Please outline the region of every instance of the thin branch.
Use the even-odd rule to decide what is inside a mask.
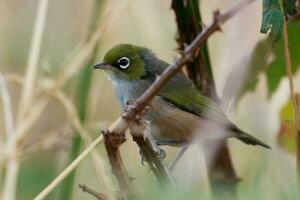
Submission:
[[[79,187],[83,190],[82,191],[87,193],[93,196],[98,200],[108,200],[109,198],[109,197],[101,193],[97,192],[94,190],[83,184],[84,185],[80,184],[79,183]]]
[[[294,118],[294,122],[296,133],[295,132],[296,137],[297,151],[297,167],[298,181],[299,186],[300,184],[300,126],[299,122],[300,116],[299,117],[300,111],[300,105],[298,105],[297,96],[292,72],[292,68],[290,52],[288,42],[288,37],[287,26],[286,28],[287,23],[285,17],[283,17],[283,41],[284,45],[285,61],[286,70],[289,81],[289,82],[291,97],[293,105]]]
[[[38,5],[34,27],[31,42],[29,57],[27,66],[26,77],[26,82],[25,82],[20,101],[20,106],[18,114],[18,122],[23,117],[31,106],[33,95],[34,90],[34,86],[37,74],[37,68],[40,55],[40,51],[42,42],[42,38],[44,30],[46,19],[48,7],[48,0],[40,0]]]

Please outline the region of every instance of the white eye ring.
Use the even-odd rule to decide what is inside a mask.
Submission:
[[[121,57],[123,58],[120,58],[117,62],[120,68],[123,69],[127,69],[129,67],[130,63],[130,62],[129,58],[125,57]]]

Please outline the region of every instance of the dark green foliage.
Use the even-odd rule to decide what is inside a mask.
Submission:
[[[32,199],[53,180],[56,176],[57,172],[56,167],[57,161],[57,157],[53,156],[53,154],[58,152],[53,151],[51,152],[41,152],[35,153],[28,158],[28,160],[25,160],[20,167],[19,179],[17,187],[17,200],[25,200]],[[52,193],[45,199],[54,199],[54,194]]]
[[[266,64],[264,68],[268,70],[267,71],[268,87],[271,94],[277,87],[280,82],[280,81],[286,74],[285,62],[283,41],[282,41],[273,49],[273,53],[274,53],[276,57],[274,61],[269,64],[266,63]],[[292,71],[294,74],[299,67],[300,63],[300,58],[299,54],[300,50],[300,23],[298,22],[290,22],[287,26],[289,38],[289,45],[290,53],[292,64]]]
[[[175,13],[176,20],[178,29],[178,36],[177,40],[179,45],[179,50],[184,50],[184,46],[191,43],[194,38],[202,31],[202,21],[199,8],[199,0],[180,1],[182,0],[173,0],[171,6]],[[207,44],[201,48],[199,53],[197,57],[192,62],[187,65],[187,69],[189,78],[192,79],[196,86],[203,91],[203,93],[210,95],[215,96],[214,85],[211,66],[209,57],[208,53]]]
[[[297,13],[296,4],[296,0],[283,0],[283,3],[284,13],[286,17],[291,16],[292,16]]]
[[[264,0],[263,3],[263,14],[261,27],[260,32],[263,33],[268,33],[269,31],[269,36],[271,37],[273,42],[275,42],[279,40],[281,38],[283,26],[283,18],[282,13],[280,7],[279,0]]]

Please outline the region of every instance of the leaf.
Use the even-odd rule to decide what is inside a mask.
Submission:
[[[292,122],[294,117],[293,116],[293,105],[291,99],[290,99],[282,109],[280,113],[280,117],[281,121],[288,122]]]
[[[244,95],[248,91],[250,91],[255,88],[257,81],[257,75],[260,73],[265,73],[267,78],[267,84],[269,96],[276,90],[280,82],[286,75],[284,48],[283,41],[281,40],[277,42],[275,47],[270,40],[266,39],[259,42],[254,49],[251,56],[247,69],[246,74],[240,78],[238,74],[245,69],[235,68],[233,70],[229,77],[224,90],[224,94],[228,95],[227,99],[228,98],[233,98],[235,94],[238,94],[238,99]],[[300,21],[291,21],[287,24],[287,28],[289,39],[289,45],[292,67],[292,73],[294,74],[299,69],[300,63]],[[236,85],[241,85],[240,91],[232,91]],[[239,78],[241,80],[236,80]]]
[[[293,123],[289,122],[281,122],[280,130],[277,141],[280,146],[281,147],[291,153],[296,153],[296,148],[297,150],[296,143],[295,137],[296,139],[295,132],[295,127]]]
[[[285,59],[284,52],[284,46],[283,41],[281,41],[272,50],[275,56],[275,58],[270,64],[266,63],[266,67],[265,68],[267,69],[266,74],[267,76],[269,93],[273,93],[277,88],[279,84],[281,79],[286,75]],[[289,22],[287,26],[289,41],[289,47],[292,65],[292,72],[294,75],[300,65],[300,58],[299,54],[300,50],[300,25],[299,21],[297,22]]]
[[[269,35],[272,39],[273,42],[275,42],[279,40],[281,38],[283,26],[283,18],[280,7],[279,0],[263,0],[263,14],[261,27],[260,32],[263,33],[269,33]]]
[[[293,122],[293,108],[291,100],[289,100],[286,105],[282,109],[280,114],[281,124],[278,136],[278,144],[284,149],[291,153],[295,153],[296,151],[296,144],[295,125],[291,122]]]

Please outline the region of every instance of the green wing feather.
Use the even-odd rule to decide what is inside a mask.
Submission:
[[[182,75],[178,74],[169,81],[161,90],[159,94],[164,100],[181,109],[199,116],[205,118],[221,123],[225,125],[231,124],[225,115],[222,109],[219,108],[214,102],[204,95],[194,86],[190,80],[186,78]]]
[[[242,131],[229,121],[222,109],[217,106],[213,101],[204,95],[197,89],[196,89],[191,80],[190,80],[181,74],[177,74],[171,78],[160,91],[158,95],[168,103],[185,111],[192,113],[196,115],[216,122],[222,124],[230,130],[235,133],[235,137],[247,144],[254,145],[260,145],[267,148],[271,148],[269,146],[252,136]],[[149,73],[145,76],[153,82],[155,80],[156,76],[161,74],[168,64],[161,60],[155,58],[155,56],[151,54],[146,54],[149,56],[144,57],[145,60],[152,63],[151,68],[147,65]]]

